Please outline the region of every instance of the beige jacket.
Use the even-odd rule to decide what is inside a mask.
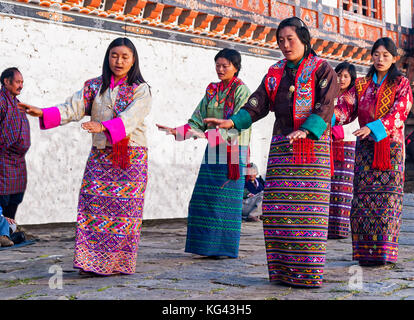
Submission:
[[[130,138],[129,145],[136,146],[147,146],[146,133],[145,117],[149,114],[152,102],[149,86],[145,82],[136,88],[134,93],[133,100],[127,108],[119,114],[125,128],[126,136]],[[103,95],[98,94],[95,98],[92,106],[91,117],[91,121],[102,122],[112,120],[115,116],[113,109],[118,93],[118,86],[112,90],[108,88]],[[62,104],[56,105],[60,112],[62,125],[75,121],[80,121],[85,115],[85,106],[83,96],[83,88],[75,93]],[[107,146],[111,146],[104,133],[93,133],[92,136],[93,145],[99,149],[103,149]]]

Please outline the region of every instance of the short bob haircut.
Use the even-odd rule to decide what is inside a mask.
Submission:
[[[336,66],[335,71],[338,75],[341,71],[346,70],[350,74],[351,80],[350,85],[345,89],[347,90],[351,89],[354,85],[357,77],[356,69],[354,65],[350,63],[346,62],[342,62]]]
[[[134,63],[127,75],[128,77],[127,81],[128,85],[146,83],[141,73],[139,66],[139,60],[137,51],[134,45],[128,38],[124,38],[120,37],[112,41],[108,47],[104,59],[102,71],[103,83],[100,92],[101,96],[106,90],[110,84],[112,72],[110,68],[109,61],[109,55],[112,48],[121,46],[125,46],[129,48],[132,52],[134,60]]]
[[[4,80],[7,79],[10,81],[11,80],[13,80],[16,72],[21,73],[18,69],[19,68],[13,67],[12,67],[5,69],[1,74],[0,79],[1,85],[5,86]]]
[[[279,34],[282,29],[286,27],[293,27],[299,39],[305,47],[305,51],[304,56],[306,59],[311,53],[315,56],[317,55],[315,51],[312,49],[311,42],[311,36],[309,30],[306,25],[300,18],[296,17],[289,17],[291,18],[284,19],[279,25],[276,32],[276,37],[278,44],[279,42]]]
[[[233,65],[237,70],[238,71],[234,74],[237,78],[241,68],[241,56],[239,52],[233,49],[225,48],[224,48],[216,54],[215,59],[214,57],[215,62],[220,58],[224,58],[231,62]]]
[[[375,51],[381,46],[384,46],[387,51],[394,57],[397,57],[398,55],[397,47],[396,46],[392,39],[388,37],[384,37],[379,39],[378,39],[374,44],[371,51],[371,56],[373,56]],[[389,69],[388,72],[387,81],[396,81],[398,77],[402,76],[402,74],[398,69],[394,62]],[[376,66],[372,65],[369,70],[367,74],[367,77],[373,77],[373,76],[376,71],[375,67]]]

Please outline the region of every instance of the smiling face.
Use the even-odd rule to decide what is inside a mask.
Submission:
[[[215,65],[217,75],[220,80],[224,82],[229,82],[234,76],[237,72],[238,71],[234,66],[228,59],[221,57],[216,60]]]
[[[296,64],[301,60],[304,55],[305,51],[305,46],[300,40],[296,33],[295,28],[290,26],[287,26],[280,30],[277,41],[280,49],[287,60],[292,62]]]
[[[372,56],[372,60],[375,68],[378,72],[382,73],[386,73],[390,68],[392,64],[396,62],[396,57],[393,56],[385,47],[381,45],[374,52]]]
[[[340,86],[340,90],[342,91],[347,90],[347,89],[351,83],[351,76],[348,70],[344,69],[342,69],[337,75]]]
[[[126,76],[131,68],[134,64],[135,60],[134,59],[132,50],[125,46],[118,46],[111,49],[109,53],[109,66],[115,78],[116,79],[120,79]]]
[[[23,78],[20,72],[16,71],[15,70],[13,77],[14,78],[4,79],[4,85],[7,90],[14,96],[16,96],[20,94],[22,89],[23,89]]]

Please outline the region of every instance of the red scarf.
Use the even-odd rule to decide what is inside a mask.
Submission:
[[[394,102],[396,92],[396,88],[395,81],[389,82],[387,78],[380,86],[377,95],[377,100],[375,112],[375,120],[380,119],[388,113]],[[378,142],[375,142],[374,147],[374,158],[372,166],[373,169],[386,170],[391,169],[391,162],[390,139],[389,134],[387,137]],[[355,85],[358,101],[358,103],[371,83],[373,78],[363,77],[356,79]]]
[[[294,126],[294,130],[298,130],[313,111],[315,100],[315,73],[320,64],[323,60],[311,54],[301,63],[296,74],[293,106]],[[277,91],[283,75],[283,72],[287,64],[287,60],[283,59],[271,67],[268,72],[265,79],[265,84],[266,90],[271,102],[272,107],[274,104]],[[314,160],[314,141],[308,138],[307,138],[294,141],[293,148],[295,163],[309,163]]]
[[[217,98],[217,105],[219,104],[218,97],[220,91],[223,91],[229,88],[229,90],[224,100],[223,119],[228,119],[232,116],[234,112],[235,92],[239,86],[244,84],[239,78],[233,77],[228,86],[225,89],[222,82],[218,83],[212,83],[207,87],[206,92],[207,97],[210,101]],[[228,178],[232,180],[237,180],[240,178],[239,159],[239,146],[238,142],[233,144],[227,145],[227,156],[228,174]]]

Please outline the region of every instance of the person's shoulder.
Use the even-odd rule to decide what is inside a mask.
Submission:
[[[135,90],[149,90],[150,88],[150,87],[147,82],[136,82],[132,84],[132,85]]]
[[[6,107],[8,102],[6,98],[3,94],[0,94],[0,108],[3,109]]]
[[[334,72],[336,74],[333,67],[331,65],[326,59],[319,57],[315,57],[317,60],[319,64],[318,71],[329,72]]]
[[[141,96],[139,97],[151,96],[151,92],[150,87],[147,82],[141,82],[139,83],[133,83],[132,86],[134,94],[134,96]]]
[[[95,84],[98,85],[102,84],[102,76],[98,76],[98,77],[91,78],[85,81],[84,86],[87,87],[85,86],[90,86]]]
[[[403,75],[401,75],[396,78],[396,83],[400,86],[410,86],[410,83],[408,78]]]
[[[237,85],[236,92],[239,91],[237,92],[244,91],[250,91],[249,87],[239,78],[238,78],[235,80]]]
[[[287,61],[286,59],[282,59],[273,64],[269,67],[268,72],[269,72],[273,70],[282,68],[286,63]]]

